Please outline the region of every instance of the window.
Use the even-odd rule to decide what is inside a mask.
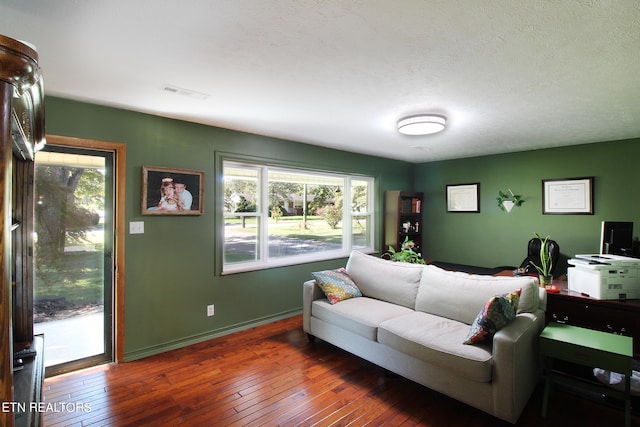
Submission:
[[[373,251],[374,241],[374,222],[373,177],[315,172],[224,160],[223,164],[224,184],[224,221],[223,272],[243,271],[347,256],[351,250]]]

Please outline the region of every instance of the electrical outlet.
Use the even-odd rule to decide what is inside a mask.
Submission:
[[[207,316],[214,316],[214,305],[212,304],[207,306]]]

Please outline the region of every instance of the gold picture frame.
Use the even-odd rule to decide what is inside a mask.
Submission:
[[[141,215],[202,215],[204,211],[203,206],[204,184],[204,172],[192,170],[151,166],[142,166]]]

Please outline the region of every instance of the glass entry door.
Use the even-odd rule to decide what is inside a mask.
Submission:
[[[46,335],[44,357],[47,377],[113,360],[112,340],[113,282],[114,261],[113,256],[113,199],[113,152],[46,145],[45,149],[37,154],[35,165],[35,191],[34,318],[34,333]]]

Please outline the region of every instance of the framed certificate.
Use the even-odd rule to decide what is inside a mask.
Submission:
[[[578,214],[593,215],[593,177],[585,177],[581,178],[553,179],[542,180],[543,202],[543,214]]]
[[[446,185],[447,199],[447,212],[457,212],[478,213],[480,212],[479,201],[479,183],[469,183],[471,184]]]

